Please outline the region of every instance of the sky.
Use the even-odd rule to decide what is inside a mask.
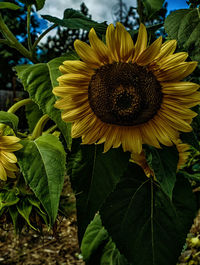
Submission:
[[[120,1],[118,0],[55,0],[46,0],[44,8],[38,12],[41,15],[49,15],[60,18],[63,18],[63,13],[66,8],[71,8],[75,9],[80,10],[80,5],[83,1],[84,2],[89,10],[89,14],[92,14],[92,19],[98,22],[108,21],[108,24],[113,23],[114,18],[113,16],[114,6]],[[168,0],[168,13],[173,10],[177,9],[188,8],[188,4],[187,6],[186,0]],[[131,6],[135,7],[136,5],[137,0],[123,0],[127,7],[128,8]],[[56,29],[48,33],[53,36],[56,31]],[[46,39],[48,35],[47,35],[44,40]]]
[[[113,22],[113,9],[114,5],[118,3],[118,0],[84,0],[86,1],[80,0],[46,0],[44,8],[38,13],[42,14],[49,15],[61,18],[63,17],[63,11],[67,8],[73,8],[78,10],[80,9],[80,5],[83,1],[85,3],[89,10],[89,14],[92,14],[92,19],[93,19],[99,22],[107,21],[109,23]],[[188,5],[186,4],[186,0],[168,0],[168,7],[169,11],[171,10],[184,8],[188,8]],[[136,6],[136,0],[126,0],[122,1],[127,5],[128,9],[131,6]]]

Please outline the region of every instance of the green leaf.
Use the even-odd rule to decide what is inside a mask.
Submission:
[[[20,6],[17,5],[9,2],[0,2],[0,9],[7,9],[16,10],[20,9]]]
[[[20,2],[25,4],[27,6],[31,5],[35,5],[37,11],[42,9],[45,3],[45,0],[19,0]]]
[[[195,9],[183,9],[172,12],[166,19],[164,25],[166,31],[170,39],[175,39],[178,41],[179,45],[183,47],[186,51],[188,51],[191,58],[198,61],[200,60],[200,33],[199,35],[200,29],[200,21],[198,11],[195,7]]]
[[[61,74],[61,72],[59,70],[59,66],[66,60],[79,60],[79,57],[73,52],[71,52],[66,55],[68,56],[64,56],[56,58],[52,60],[47,63],[49,70],[50,77],[52,85],[52,87],[55,87],[59,85],[57,79]]]
[[[28,124],[30,134],[34,129],[38,121],[43,115],[42,111],[41,111],[36,103],[32,102],[31,103],[26,105],[25,108],[26,117]]]
[[[140,167],[134,164],[130,164],[129,168],[124,176],[113,191],[106,200],[100,211],[103,224],[109,233],[121,253],[125,255],[129,262],[139,265],[147,264],[150,265],[175,265],[185,242],[185,238],[193,222],[196,211],[196,205],[190,185],[186,179],[182,178],[177,180],[173,193],[173,200],[171,201],[167,195],[162,191],[158,184],[147,178]]]
[[[85,232],[81,245],[81,250],[84,260],[88,261],[102,243],[107,240],[108,240],[108,234],[104,227],[103,228],[100,216],[101,215],[96,215],[94,219],[88,226]]]
[[[42,214],[45,214],[44,211],[43,212],[40,206],[40,201],[38,200],[33,196],[28,196],[27,198],[30,204],[37,208]]]
[[[69,168],[68,172],[71,178],[72,187],[76,195],[77,210],[77,214],[79,234],[80,242],[87,226],[94,217],[95,214],[99,209],[103,202],[115,186],[119,179],[126,169],[129,159],[130,155],[128,152],[124,153],[121,148],[116,149],[112,149],[105,153],[103,153],[103,145],[80,145],[79,140],[74,140],[72,146],[72,152],[68,164]]]
[[[143,0],[143,3],[146,10],[149,16],[153,15],[154,13],[162,8],[164,1],[165,0]]]
[[[60,195],[62,190],[64,180],[65,168],[65,152],[63,147],[61,143],[58,138],[52,135],[44,135],[32,141],[25,140],[21,142],[24,146],[23,150],[16,152],[16,154],[20,168],[25,179],[28,184],[42,204],[49,216],[51,224],[53,224],[56,218],[58,210],[59,202]]]
[[[183,142],[188,144],[192,146],[198,150],[200,150],[200,146],[197,136],[194,132],[194,131],[186,133],[181,133],[180,137]]]
[[[200,182],[200,174],[199,173],[193,174],[195,173],[190,174],[183,170],[182,170],[178,172],[178,176],[188,178],[189,180],[193,180],[199,182]]]
[[[19,200],[19,198],[16,193],[16,190],[7,190],[9,191],[4,191],[0,192],[0,210],[4,207],[6,207],[17,204],[17,203]]]
[[[111,237],[108,242],[105,246],[102,252],[101,260],[100,261],[100,265],[130,265],[132,264],[128,263],[124,256],[120,253],[115,244],[112,240]]]
[[[19,120],[17,116],[15,114],[6,112],[4,111],[0,111],[0,123],[6,124],[13,128],[15,130],[17,130],[17,128]]]
[[[28,224],[32,229],[36,230],[36,228],[35,227],[31,225],[29,218],[32,210],[32,205],[28,202],[27,198],[23,198],[25,199],[21,199],[19,203],[17,205],[17,209],[21,216],[25,219]]]
[[[58,127],[61,131],[69,147],[71,139],[71,134],[70,136],[68,126],[61,118],[61,111],[53,107],[55,103],[56,98],[52,92],[52,85],[50,77],[50,70],[52,66],[57,67],[59,65],[52,62],[47,63],[49,64],[42,63],[31,65],[24,70],[17,67],[15,68],[17,72],[18,76],[21,80],[26,91],[28,91],[30,96],[33,101],[37,104],[44,114],[48,114],[51,119],[56,123]],[[56,76],[54,73],[54,79]],[[52,73],[51,76],[52,79]]]
[[[17,234],[20,230],[19,222],[18,221],[19,213],[16,207],[15,206],[11,206],[9,207],[9,211],[14,227],[15,231]]]
[[[46,15],[41,16],[45,19],[46,19],[51,22],[58,24],[58,25],[72,29],[81,29],[89,31],[92,27],[96,30],[97,33],[101,34],[105,34],[107,26],[106,23],[99,23],[92,20],[83,14],[79,11],[72,9],[69,8],[64,11],[64,15],[63,19],[60,19],[52,16]]]
[[[157,149],[152,147],[148,147],[146,151],[147,151],[148,157],[149,155],[151,156],[151,160],[150,162],[151,166],[153,169],[157,180],[161,186],[162,190],[171,198],[172,198],[172,193],[176,180],[176,176],[177,166],[179,158],[179,155],[177,150],[175,146],[171,147],[162,146],[162,149]]]
[[[44,6],[45,2],[45,0],[35,0],[35,4],[36,8],[37,11],[41,10]]]

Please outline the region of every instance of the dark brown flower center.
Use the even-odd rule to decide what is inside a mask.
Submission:
[[[144,123],[151,119],[156,113],[160,107],[162,99],[161,85],[156,79],[152,72],[145,67],[130,63],[118,63],[114,63],[105,65],[96,70],[96,73],[91,78],[88,88],[88,97],[90,106],[98,118],[102,121],[109,124],[114,124],[124,126],[131,126]]]

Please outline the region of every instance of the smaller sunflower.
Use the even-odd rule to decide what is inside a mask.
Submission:
[[[143,150],[140,154],[134,153],[131,154],[131,158],[130,161],[135,163],[142,167],[143,170],[147,177],[153,176],[154,178],[155,176],[154,172],[151,168],[147,162],[146,158],[145,153]],[[184,167],[188,159],[190,152],[189,153],[190,145],[186,144],[181,142],[181,140],[177,140],[176,147],[179,153],[179,158],[177,166],[177,171]]]
[[[6,179],[8,178],[6,177],[15,178],[15,174],[14,172],[18,171],[18,167],[16,165],[17,159],[13,152],[18,150],[22,148],[23,146],[19,143],[20,139],[14,136],[3,136],[3,134],[4,133],[0,132],[0,179],[4,181],[8,180]]]

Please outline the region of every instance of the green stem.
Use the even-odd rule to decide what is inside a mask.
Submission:
[[[137,0],[137,12],[139,16],[139,21],[140,23],[144,23],[145,22],[144,19],[143,12],[143,8],[142,1],[141,0]]]
[[[49,32],[53,29],[58,26],[57,24],[53,24],[53,25],[44,31],[38,38],[34,43],[32,47],[32,53],[35,53],[35,50],[38,44],[43,37]]]
[[[9,41],[8,41],[5,39],[0,39],[0,44],[4,44],[9,45]]]
[[[31,139],[34,140],[38,138],[38,137],[42,135],[42,132],[44,127],[46,123],[49,119],[49,116],[46,114],[42,116],[37,123],[32,133]]]
[[[32,48],[31,34],[30,31],[31,15],[31,6],[30,4],[27,8],[27,27],[28,41],[28,46],[30,52]]]
[[[36,62],[29,52],[16,38],[12,33],[4,22],[2,17],[0,13],[0,30],[5,37],[6,39],[9,43],[8,45],[14,48],[19,51],[22,55],[30,60],[35,63]]]
[[[49,129],[44,132],[45,134],[49,134],[53,132],[54,132],[57,127],[57,125],[53,125],[53,126],[49,128]]]
[[[200,19],[200,5],[198,8],[197,6],[197,11],[199,19]]]
[[[32,99],[28,98],[29,99],[25,99],[21,100],[10,107],[7,112],[11,113],[15,113],[19,108],[32,102]]]

